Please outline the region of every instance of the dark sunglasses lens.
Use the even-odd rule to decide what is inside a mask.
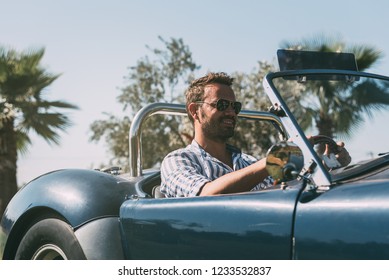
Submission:
[[[230,105],[230,103],[236,114],[238,114],[241,110],[242,104],[239,102],[231,102],[227,100],[221,99],[219,99],[216,104],[216,106],[217,110],[221,111],[225,111]]]
[[[233,102],[233,107],[235,111],[236,115],[237,114],[241,111],[242,105],[240,102],[235,102],[234,104]]]
[[[220,99],[219,99],[216,104],[216,106],[217,110],[221,111],[225,111],[228,107],[230,103],[228,100]]]

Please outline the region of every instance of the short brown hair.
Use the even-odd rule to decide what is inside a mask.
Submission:
[[[233,78],[223,72],[211,72],[206,75],[192,81],[185,93],[186,97],[186,110],[187,108],[189,118],[193,123],[193,120],[189,112],[188,108],[189,104],[199,101],[203,101],[204,95],[204,88],[208,85],[218,83],[216,84],[221,84],[229,86],[232,86],[233,82]]]

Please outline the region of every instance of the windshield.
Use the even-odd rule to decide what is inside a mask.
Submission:
[[[325,71],[313,74],[308,71],[296,71],[297,75],[279,76],[283,73],[278,73],[272,80],[272,85],[280,95],[285,104],[296,119],[303,132],[306,136],[319,134],[329,136],[338,141],[343,141],[352,157],[352,164],[379,157],[389,152],[389,134],[388,130],[389,116],[389,80],[385,77],[348,71],[334,71],[330,74]],[[320,154],[320,149],[315,149]]]

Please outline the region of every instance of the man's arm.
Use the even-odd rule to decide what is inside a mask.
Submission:
[[[242,192],[249,191],[256,185],[263,181],[268,175],[266,168],[266,159],[262,159],[257,162],[253,164],[241,169],[224,175],[212,181],[205,184],[202,188],[199,194],[201,196],[206,196],[219,194],[232,193]]]

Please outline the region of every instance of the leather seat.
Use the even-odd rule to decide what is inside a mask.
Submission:
[[[154,186],[152,190],[152,197],[157,198],[165,198],[165,196],[160,190],[160,185],[156,185],[158,186]]]

